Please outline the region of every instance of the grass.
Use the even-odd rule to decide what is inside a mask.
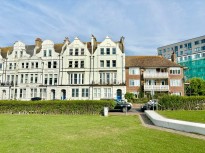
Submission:
[[[196,111],[195,109],[195,111],[193,110],[187,111],[189,110],[177,110],[173,111],[158,111],[158,113],[168,118],[171,118],[181,120],[194,122],[205,123],[205,110],[200,110]]]
[[[179,152],[185,153],[189,152],[194,153],[204,153],[205,147],[205,141],[157,130],[146,128],[142,126],[138,117],[136,116],[111,116],[107,117],[97,116],[80,116],[58,115],[16,115],[0,114],[0,152],[5,153],[45,153],[43,152],[52,153],[65,153],[69,152],[74,153],[93,153],[91,152],[102,153],[104,152],[109,153],[147,153],[155,153],[164,152],[168,153]]]

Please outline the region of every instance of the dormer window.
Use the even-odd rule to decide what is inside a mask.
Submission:
[[[69,51],[69,55],[73,55],[73,49],[70,49]]]
[[[17,56],[17,51],[15,51],[15,59]]]
[[[104,55],[104,48],[101,48],[101,55]]]
[[[46,50],[44,50],[44,57],[46,57]]]
[[[49,56],[52,56],[52,50],[49,50]]]
[[[12,69],[12,63],[9,64],[9,69]]]
[[[23,55],[23,51],[20,51],[20,57],[24,56]]]
[[[110,48],[106,48],[106,54],[109,55],[110,53]]]
[[[84,49],[82,47],[81,51],[81,55],[84,55]]]
[[[112,48],[112,54],[116,54],[116,48]]]
[[[78,49],[75,49],[75,55],[78,55]]]

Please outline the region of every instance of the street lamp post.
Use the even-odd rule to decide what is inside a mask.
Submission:
[[[154,87],[152,87],[151,94],[153,107],[153,112],[154,110],[154,99],[153,101],[154,97]]]

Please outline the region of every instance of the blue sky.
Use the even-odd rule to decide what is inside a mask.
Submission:
[[[114,41],[118,41],[122,35],[125,37],[125,43],[126,55],[157,55],[157,47],[176,42],[204,35],[205,31],[205,0],[0,0],[0,46],[3,47],[12,45],[15,41],[19,40],[27,44],[34,44],[34,40],[38,37],[44,40],[48,39],[52,40],[56,43],[62,43],[65,37],[67,37],[72,41],[77,36],[83,41],[90,41],[91,33],[96,37],[98,41],[102,41],[107,36],[111,37]]]

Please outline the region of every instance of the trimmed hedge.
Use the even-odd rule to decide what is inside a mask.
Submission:
[[[164,96],[160,98],[159,99],[159,109],[166,110],[204,110],[205,108],[205,96],[178,96],[171,95],[167,96]]]
[[[139,98],[137,99],[133,99],[129,102],[135,103],[139,103],[142,104],[146,103],[151,99],[147,98]]]
[[[106,107],[113,108],[115,104],[114,101],[110,100],[64,100],[36,101],[19,101],[15,100],[9,101],[5,100],[7,101],[0,101],[0,113],[10,113],[14,114],[18,113],[31,114],[29,113],[38,114],[86,114],[98,114],[102,113],[104,107]]]

